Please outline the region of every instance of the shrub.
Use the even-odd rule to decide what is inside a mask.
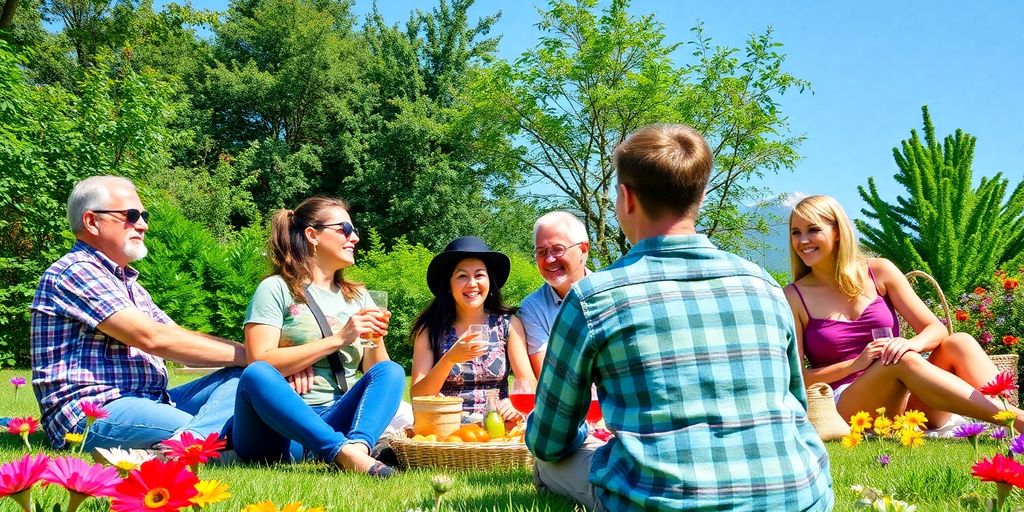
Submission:
[[[976,338],[989,354],[1021,353],[1024,339],[1024,292],[1019,285],[1024,278],[1024,267],[1012,274],[1002,271],[997,271],[987,286],[979,286],[971,292],[950,299],[950,305],[953,310],[953,321],[955,330],[969,333]]]

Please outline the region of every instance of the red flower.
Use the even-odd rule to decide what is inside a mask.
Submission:
[[[84,400],[79,402],[79,405],[86,417],[93,420],[108,418],[109,414],[101,405],[91,401]]]
[[[1016,487],[1024,487],[1024,466],[1012,459],[1001,454],[997,454],[990,459],[983,459],[974,464],[972,468],[972,475],[983,481],[1009,484]]]
[[[165,462],[157,459],[153,459],[143,463],[137,470],[132,470],[124,481],[117,485],[111,498],[111,512],[177,512],[192,505],[190,499],[197,495],[196,485],[200,480],[182,464],[174,461]]]
[[[12,418],[7,425],[7,432],[16,435],[26,435],[34,433],[39,429],[40,425],[38,421],[33,417],[22,417],[20,418]]]
[[[1003,286],[1005,291],[1012,291],[1019,286],[1019,278],[1006,278],[1003,282]]]
[[[967,321],[969,319],[969,315],[966,311],[960,310],[956,310],[955,315],[956,320],[963,322],[963,321]]]
[[[192,433],[186,431],[181,433],[180,440],[167,440],[160,445],[164,454],[169,458],[191,466],[201,463],[205,463],[211,459],[220,457],[219,450],[226,448],[226,439],[219,439],[219,433],[212,433],[204,439],[195,437]]]
[[[985,288],[981,287],[976,287],[974,290],[974,294],[977,295],[983,295],[985,294],[987,290]]]
[[[1008,346],[1012,346],[1019,342],[1019,338],[1015,336],[1009,335],[1005,335],[1002,339],[1003,343]]]
[[[994,397],[998,396],[1009,397],[1011,390],[1016,387],[1012,373],[1008,370],[1004,370],[996,375],[992,381],[982,386],[980,390],[983,394]]]

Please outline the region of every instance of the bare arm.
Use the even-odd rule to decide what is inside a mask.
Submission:
[[[475,341],[476,333],[466,333],[434,364],[434,355],[429,342],[428,334],[425,329],[419,332],[415,338],[412,368],[412,385],[410,391],[411,397],[437,395],[455,364],[466,362],[482,355],[486,352],[488,343],[484,341]]]
[[[516,379],[530,380],[536,382],[539,372],[535,372],[531,364],[531,360],[527,352],[525,337],[525,332],[522,323],[518,317],[513,316],[511,322],[507,346],[508,358],[512,372]]]
[[[869,266],[872,270],[880,287],[880,292],[887,296],[897,311],[910,325],[918,334],[909,339],[908,349],[918,352],[927,352],[933,350],[948,335],[948,331],[934,314],[916,294],[904,274],[889,260],[882,258],[874,258],[869,261]],[[887,353],[883,356],[883,360],[891,356],[901,356],[905,350],[895,354],[890,354],[893,349],[887,349]]]
[[[533,354],[529,354],[529,358],[530,364],[535,376],[539,379],[543,365],[544,358],[546,353],[546,349],[540,351]]]
[[[361,334],[367,334],[377,331],[386,331],[386,323],[377,316],[375,308],[373,311],[362,310],[351,316],[342,329],[331,336],[299,345],[284,347],[279,346],[281,328],[269,325],[249,322],[245,326],[246,352],[249,362],[263,361],[275,367],[282,375],[289,376],[307,368],[317,361],[355,342]]]
[[[173,324],[164,324],[157,322],[137,308],[127,308],[114,313],[98,324],[99,330],[125,344],[157,356],[184,364],[198,366],[246,366],[245,350],[242,345],[232,341],[192,331]]]

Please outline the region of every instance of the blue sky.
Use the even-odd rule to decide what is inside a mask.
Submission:
[[[668,42],[691,41],[690,28],[700,19],[716,44],[741,47],[749,35],[773,27],[776,40],[784,43],[788,71],[812,82],[813,92],[787,94],[781,101],[781,111],[788,116],[792,132],[808,138],[799,150],[802,157],[792,172],[783,172],[759,183],[777,193],[822,193],[836,196],[853,217],[864,205],[855,188],[874,176],[884,197],[892,199],[904,190],[891,178],[896,171],[891,150],[921,124],[920,106],[927,104],[940,137],[960,127],[978,138],[974,163],[975,181],[1000,171],[1016,184],[1024,177],[1024,139],[1021,132],[1024,119],[1024,23],[1024,2],[961,3],[948,1],[860,2],[839,5],[835,2],[731,1],[635,1],[629,10],[635,14],[654,13],[665,26]],[[492,33],[501,34],[500,56],[511,59],[536,44],[539,34],[534,25],[540,19],[536,8],[547,3],[479,0],[471,12],[477,17],[501,10],[503,15]],[[404,23],[412,9],[430,10],[436,2],[388,0],[378,5],[388,23]],[[199,0],[195,7],[225,10],[228,0]],[[354,11],[364,15],[373,7],[371,1],[357,0]],[[688,52],[680,52],[680,59],[688,59]]]

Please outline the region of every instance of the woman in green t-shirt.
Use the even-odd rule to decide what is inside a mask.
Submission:
[[[390,359],[381,337],[387,332],[390,313],[375,306],[362,285],[344,278],[344,269],[354,264],[354,248],[360,239],[342,200],[315,196],[302,202],[295,210],[279,210],[272,219],[269,253],[274,273],[260,283],[250,303],[245,318],[245,342],[249,365],[240,377],[231,437],[234,448],[242,460],[263,462],[293,460],[311,454],[345,469],[388,477],[393,469],[370,456],[370,451],[399,408],[405,379],[404,370]],[[307,297],[318,307],[332,334],[325,337]],[[374,343],[367,343],[364,339],[374,337]],[[329,356],[336,355],[333,366]]]

